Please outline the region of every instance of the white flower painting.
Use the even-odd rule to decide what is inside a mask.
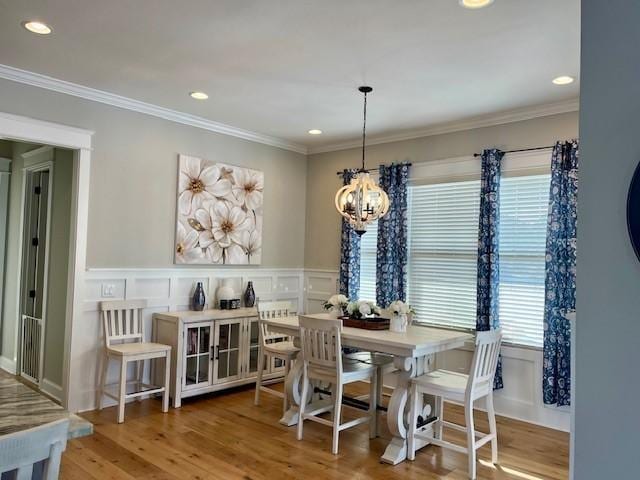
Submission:
[[[177,224],[175,248],[175,264],[220,264],[234,265],[261,264],[264,172],[209,161],[186,155],[180,155],[177,206]]]

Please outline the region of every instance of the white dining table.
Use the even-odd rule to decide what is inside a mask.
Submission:
[[[393,363],[398,372],[396,377],[397,381],[388,405],[387,416],[388,427],[393,437],[387,446],[381,458],[383,462],[395,465],[405,460],[407,455],[407,418],[406,411],[408,404],[411,378],[432,370],[434,363],[433,354],[461,347],[474,337],[468,333],[413,325],[409,326],[406,333],[397,333],[386,330],[369,330],[347,327],[343,327],[341,337],[343,346],[393,355]],[[302,372],[301,362],[297,361],[293,365],[285,381],[285,389],[292,405],[279,422],[289,426],[297,424],[300,399]],[[299,336],[299,324],[297,315],[265,320],[270,331],[287,335],[295,338]],[[432,413],[432,406],[424,402],[422,409],[422,418],[427,418]],[[328,314],[316,314],[308,316],[316,318],[330,318]],[[416,447],[421,448],[430,442],[421,440]],[[429,434],[428,426],[425,433]]]

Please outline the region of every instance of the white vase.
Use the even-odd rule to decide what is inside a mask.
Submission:
[[[390,332],[403,333],[407,331],[408,319],[406,314],[392,314],[390,320]]]

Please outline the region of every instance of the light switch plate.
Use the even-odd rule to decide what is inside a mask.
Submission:
[[[103,283],[101,287],[101,294],[102,298],[112,298],[114,297],[115,285],[113,284]]]

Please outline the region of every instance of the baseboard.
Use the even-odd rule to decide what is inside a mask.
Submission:
[[[0,356],[0,369],[4,370],[14,375],[15,375],[17,370],[16,367],[16,362],[6,357],[2,356]]]
[[[63,391],[61,386],[44,378],[41,383],[40,387],[41,391],[52,397],[60,402],[62,401]]]

